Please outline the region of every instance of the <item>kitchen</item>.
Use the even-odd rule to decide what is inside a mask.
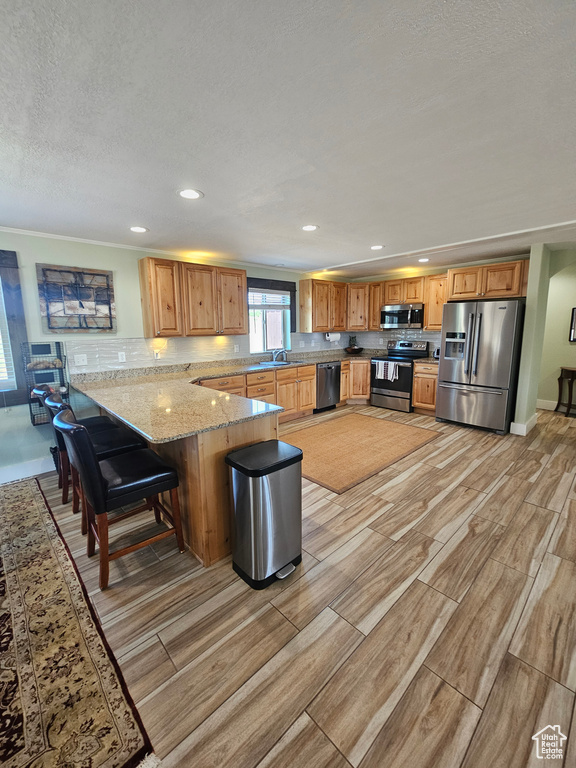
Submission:
[[[12,75],[5,79],[6,146],[0,255],[16,254],[28,343],[63,343],[64,378],[105,399],[117,384],[141,420],[149,387],[186,376],[203,413],[239,399],[264,410],[250,424],[278,418],[277,434],[288,443],[308,428],[340,422],[347,415],[375,424],[373,446],[388,448],[386,435],[406,425],[430,435],[429,441],[342,492],[303,479],[303,561],[287,579],[256,592],[235,575],[228,556],[207,565],[168,539],[110,563],[110,588],[99,591],[97,562],[87,556],[79,520],[61,500],[47,425],[31,425],[29,405],[0,392],[2,494],[26,477],[38,477],[158,757],[164,766],[361,766],[398,765],[441,766],[530,765],[535,735],[550,724],[567,737],[565,766],[575,759],[573,632],[571,627],[576,579],[573,419],[555,411],[560,369],[574,364],[570,328],[576,284],[576,228],[572,219],[574,120],[567,81],[573,46],[573,10],[566,6],[447,7],[430,17],[429,9],[394,2],[390,8],[310,5],[237,8],[229,2],[206,9],[157,8],[146,1],[123,15],[91,13],[81,3],[62,14],[50,4],[42,16],[14,7],[4,31]],[[516,406],[507,435],[436,420],[438,379],[433,351],[442,345],[440,310],[447,301],[474,301],[504,270],[510,298],[526,301]],[[180,263],[187,274],[280,282],[296,285],[287,366],[255,367],[272,353],[251,351],[250,334],[233,332],[233,316],[200,335],[150,333],[139,273],[143,259]],[[113,273],[115,331],[47,333],[40,313],[37,264]],[[383,358],[389,342],[427,346],[413,363],[412,412],[371,405],[371,359]],[[340,399],[336,408],[315,413],[315,366],[340,360]],[[381,329],[382,305],[423,304],[422,328]],[[179,415],[173,389],[162,392],[163,428]],[[344,440],[331,445],[334,459],[353,465],[356,451]],[[94,747],[72,735],[69,749]],[[347,353],[351,335],[363,352]],[[74,394],[74,404],[83,416],[85,400]],[[177,195],[197,185],[196,198]]]

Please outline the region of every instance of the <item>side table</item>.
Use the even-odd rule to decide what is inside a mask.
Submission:
[[[568,416],[570,411],[573,406],[573,392],[574,382],[576,378],[576,368],[572,368],[562,367],[560,376],[558,379],[558,385],[559,389],[558,400],[555,410],[556,412],[562,407],[566,407],[565,416]],[[564,380],[568,380],[568,402],[562,402],[562,398],[563,384]]]

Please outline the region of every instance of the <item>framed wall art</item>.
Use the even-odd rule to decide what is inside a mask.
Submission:
[[[37,276],[43,330],[55,333],[86,332],[91,333],[116,332],[116,319],[112,271],[99,270],[43,264],[36,264]]]

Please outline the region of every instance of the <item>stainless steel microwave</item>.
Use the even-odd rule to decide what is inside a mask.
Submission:
[[[388,305],[381,307],[381,314],[380,329],[386,329],[423,328],[423,314],[424,308],[423,304],[401,304],[399,305]]]

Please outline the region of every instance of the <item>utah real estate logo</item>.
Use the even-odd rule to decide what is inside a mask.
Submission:
[[[536,743],[536,758],[546,760],[563,760],[563,745],[567,738],[561,731],[559,725],[547,725],[531,737]]]

